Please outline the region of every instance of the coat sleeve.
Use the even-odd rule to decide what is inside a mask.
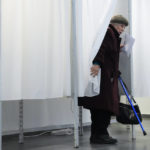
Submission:
[[[107,31],[104,38],[102,43],[100,47],[98,52],[93,61],[93,64],[97,63],[101,65],[99,66],[103,65],[103,64],[105,61],[105,56],[104,58],[105,54],[106,53],[112,50],[113,46],[113,39],[110,31],[108,29]]]

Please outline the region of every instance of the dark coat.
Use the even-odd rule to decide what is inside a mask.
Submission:
[[[80,107],[81,106],[82,106],[88,109],[101,109],[107,111],[112,112],[112,114],[118,114],[119,110],[118,106],[119,102],[118,82],[118,76],[119,70],[118,72],[119,62],[120,43],[121,39],[119,38],[119,34],[116,30],[112,25],[109,25],[105,36],[101,46],[93,62],[97,62],[100,64],[101,70],[101,76],[100,93],[98,96],[90,97],[79,97],[78,103]]]

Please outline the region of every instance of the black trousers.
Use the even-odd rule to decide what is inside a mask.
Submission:
[[[91,117],[91,122],[92,120],[91,127],[91,136],[94,135],[109,135],[108,131],[107,130],[108,127],[110,123],[111,117],[111,115],[112,113],[102,110],[96,109],[90,109]]]

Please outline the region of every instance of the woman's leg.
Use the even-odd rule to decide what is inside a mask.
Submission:
[[[90,110],[91,114],[91,122],[92,120],[91,129],[91,135],[109,135],[108,131],[107,130],[108,127],[110,123],[111,117],[111,113],[109,112],[97,109],[92,109]]]
[[[117,143],[117,140],[109,136],[108,130],[107,130],[110,123],[111,117],[111,113],[106,111],[96,109],[92,109],[90,110],[91,114],[91,122],[92,120],[91,129],[91,133],[90,142],[93,144],[113,144]]]

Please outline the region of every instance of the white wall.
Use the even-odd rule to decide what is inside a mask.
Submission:
[[[28,101],[28,100],[24,102],[24,127],[27,131],[45,129],[43,128],[48,129],[56,127],[60,127],[68,125],[73,124],[72,99],[67,98],[63,99],[51,100],[31,101]],[[19,130],[18,129],[19,119],[18,121],[19,115],[19,102],[17,101],[12,101],[10,102],[3,102],[2,107],[2,126],[3,134],[7,134],[14,133]],[[128,0],[118,0],[118,3],[115,11],[114,14],[122,14],[126,17],[128,18]],[[122,56],[121,60],[123,60],[122,65],[121,63],[123,72],[126,81],[130,84],[130,62],[127,62],[128,58],[123,58],[126,56]],[[84,122],[85,123],[89,123],[90,121],[90,115],[88,110],[84,110],[83,114]],[[150,114],[148,107],[145,106],[143,102],[142,103],[142,107],[147,108],[146,110],[142,108],[143,112],[144,113],[148,113]],[[138,100],[139,103],[142,100]],[[145,100],[148,101],[148,99]]]

